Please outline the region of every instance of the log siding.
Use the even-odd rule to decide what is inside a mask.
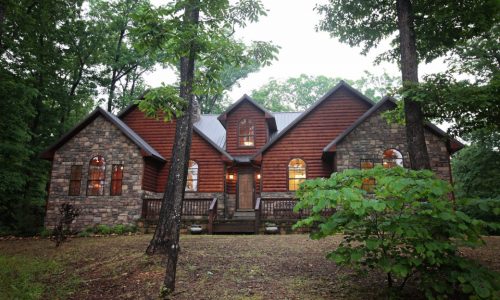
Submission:
[[[307,166],[307,178],[328,177],[334,171],[333,164],[326,162],[322,160],[323,148],[332,140],[352,124],[364,113],[370,108],[369,104],[362,100],[356,95],[346,89],[341,88],[317,107],[262,154],[262,192],[284,192],[288,191],[288,164],[291,159],[299,157],[303,159]]]

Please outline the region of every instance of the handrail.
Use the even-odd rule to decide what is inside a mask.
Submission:
[[[256,201],[255,210],[255,211],[260,210],[261,203],[261,199],[259,196]]]
[[[211,205],[210,203],[209,211],[214,209],[215,205],[216,207],[217,201],[218,200],[215,196],[212,200]]]
[[[254,227],[255,225],[254,232],[256,234],[260,233],[259,232],[260,225],[261,209],[261,199],[259,196],[256,200],[255,211],[255,222]]]
[[[212,201],[209,208],[208,227],[208,232],[209,234],[213,234],[213,228],[214,222],[217,217],[217,204],[218,200],[215,196]]]

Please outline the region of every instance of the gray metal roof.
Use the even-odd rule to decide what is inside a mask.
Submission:
[[[275,118],[277,126],[277,131],[271,136],[271,140],[272,139],[291,123],[304,112],[273,112],[273,114]]]
[[[221,148],[225,150],[226,135],[226,131],[218,119],[217,120],[218,115],[208,114],[204,114],[206,115],[201,115],[199,120],[193,125],[206,136],[214,143]]]

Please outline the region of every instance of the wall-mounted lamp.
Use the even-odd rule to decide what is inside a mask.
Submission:
[[[261,178],[261,174],[259,173],[257,173],[257,179],[260,180]]]
[[[228,180],[233,180],[234,178],[234,174],[229,174],[228,178],[230,179]]]

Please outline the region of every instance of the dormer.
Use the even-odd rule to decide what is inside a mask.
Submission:
[[[241,155],[253,155],[263,146],[268,142],[270,136],[277,130],[276,121],[272,113],[267,110],[246,94],[228,108],[225,112],[219,115],[218,119],[226,130],[226,150],[229,154],[238,156]]]

